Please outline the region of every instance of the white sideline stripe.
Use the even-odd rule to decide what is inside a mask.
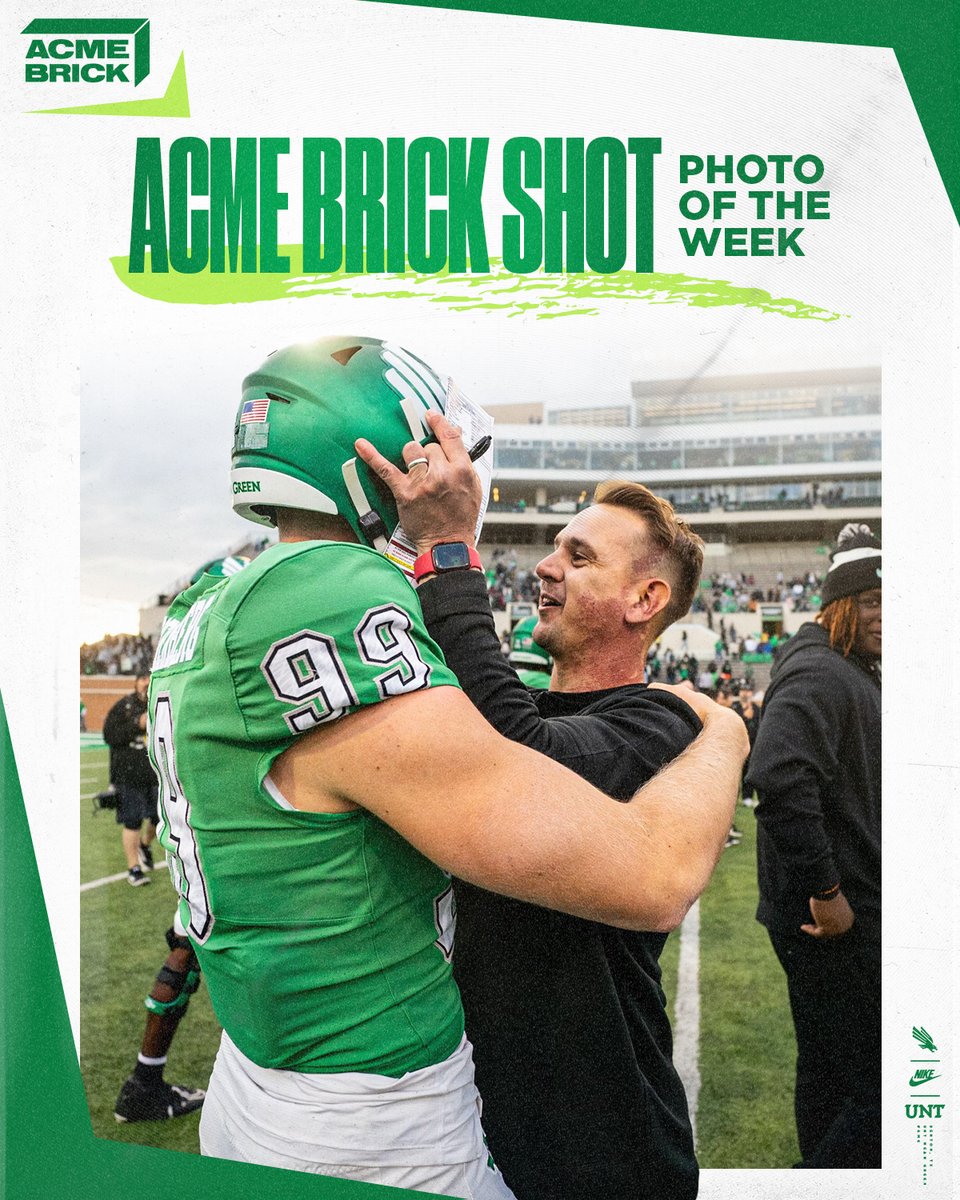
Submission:
[[[698,1104],[701,1081],[699,1064],[700,1010],[699,975],[699,943],[700,921],[699,900],[689,911],[681,926],[674,1028],[674,1063],[686,1091],[694,1140],[696,1146]]]
[[[127,870],[121,873],[108,876],[95,880],[80,884],[79,890],[81,893],[108,884],[128,879],[127,878]],[[168,866],[168,860],[164,858],[155,863],[155,871]]]

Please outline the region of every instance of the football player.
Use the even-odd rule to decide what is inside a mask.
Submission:
[[[204,1090],[168,1083],[163,1077],[169,1051],[178,1027],[200,982],[200,966],[177,911],[165,935],[168,953],[144,1002],[148,1015],[134,1070],[122,1085],[114,1110],[115,1120],[123,1123],[164,1120],[186,1115],[200,1108],[205,1096]],[[192,575],[191,584],[196,585],[206,575],[209,581],[235,574],[252,561],[243,555],[211,560]]]
[[[280,540],[235,577],[191,587],[175,600],[161,632],[151,685],[151,752],[161,783],[161,840],[172,860],[183,924],[201,963],[223,1036],[200,1123],[202,1153],[458,1196],[507,1200],[512,1195],[485,1151],[462,1008],[450,969],[455,918],[449,872],[509,895],[625,926],[668,929],[679,921],[710,875],[688,843],[689,810],[733,808],[745,742],[742,721],[695,697],[705,730],[688,752],[642,789],[642,805],[612,801],[561,766],[498,736],[465,698],[424,627],[415,589],[385,555],[397,517],[389,489],[355,456],[354,441],[365,434],[399,465],[405,443],[432,441],[424,414],[444,407],[445,388],[432,368],[395,344],[343,336],[280,350],[246,378],[235,428],[232,483],[235,510],[280,532]]]
[[[553,660],[549,652],[535,642],[532,635],[538,619],[535,615],[519,621],[511,631],[508,661],[515,669],[520,679],[527,687],[541,690],[549,688]]]

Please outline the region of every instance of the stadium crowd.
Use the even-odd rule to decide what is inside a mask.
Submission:
[[[722,673],[723,661],[757,653],[773,655],[779,643],[777,637],[768,635],[739,637],[734,623],[725,621],[725,616],[756,611],[760,602],[780,602],[789,610],[800,612],[819,611],[821,578],[812,574],[785,580],[780,572],[776,584],[763,591],[753,574],[714,574],[704,579],[690,611],[705,614],[708,628],[717,631],[716,656],[707,669],[716,674]],[[108,675],[135,676],[149,671],[156,648],[156,639],[150,635],[110,634],[94,644],[84,643],[80,649],[80,670],[82,675]],[[515,602],[536,602],[541,586],[534,569],[520,567],[511,549],[499,547],[492,551],[490,565],[485,571],[491,609],[502,612]],[[663,671],[650,677],[671,683],[689,679],[697,683],[699,663],[694,658],[692,667],[669,652],[657,660]]]
[[[134,676],[149,672],[155,649],[155,640],[149,636],[129,634],[110,634],[94,644],[83,643],[80,649],[80,670],[82,675],[92,675],[96,674]]]
[[[702,581],[700,592],[694,601],[692,612],[706,612],[709,627],[713,628],[712,615],[719,613],[754,612],[761,603],[782,603],[788,611],[803,612],[817,612],[821,604],[822,577],[810,572],[785,578],[783,571],[777,571],[775,579],[765,586],[753,573],[715,573]]]

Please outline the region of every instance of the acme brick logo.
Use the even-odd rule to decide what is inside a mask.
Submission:
[[[25,57],[25,80],[30,83],[131,82],[137,87],[147,76],[150,68],[150,31],[148,19],[82,19],[40,18],[32,21],[21,33],[31,38]]]

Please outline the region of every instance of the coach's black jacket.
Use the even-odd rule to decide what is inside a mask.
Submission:
[[[800,925],[810,923],[809,897],[839,883],[855,914],[859,936],[880,940],[881,695],[879,674],[868,663],[853,656],[846,658],[831,648],[826,630],[808,622],[778,653],[764,702],[758,735],[749,763],[747,786],[757,791],[759,905],[756,919],[773,931],[798,933]]]
[[[698,1192],[698,1172],[685,1094],[672,1062],[672,1039],[657,963],[667,935],[626,931],[546,910],[455,882],[458,910],[454,972],[461,990],[491,1153],[518,1200],[691,1200]],[[471,700],[496,729],[566,765],[601,790],[624,801],[694,739],[702,726],[690,708],[671,694],[635,685],[588,693],[529,692],[501,654],[482,575],[472,571],[436,577],[418,589],[427,625]]]

